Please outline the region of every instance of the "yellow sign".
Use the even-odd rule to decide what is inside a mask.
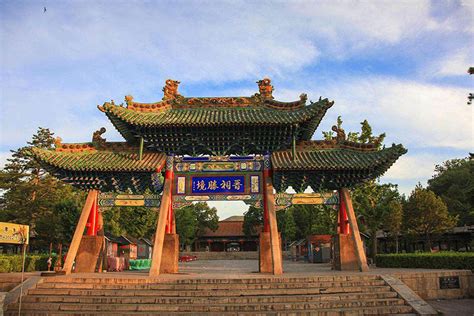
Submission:
[[[19,224],[11,223],[0,222],[0,244],[4,243],[9,244],[29,244],[29,225],[23,225]]]
[[[115,199],[115,205],[118,206],[143,206],[145,205],[145,201],[144,199],[138,200],[131,200],[133,199],[127,200],[121,200],[117,199],[116,201]]]
[[[316,193],[301,193],[299,194],[294,194],[292,197],[291,203],[294,204],[325,204],[326,200],[327,200],[333,196],[333,193],[322,193],[324,194]]]

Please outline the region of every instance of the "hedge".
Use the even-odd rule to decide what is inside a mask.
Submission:
[[[13,254],[9,255],[1,254],[0,257],[0,272],[21,272],[22,268],[22,255],[18,254]],[[25,272],[42,271],[47,271],[47,261],[50,255],[44,254],[34,254],[30,255],[27,255],[25,261]],[[53,256],[52,265],[51,269],[53,269],[56,260],[56,256]]]
[[[415,268],[438,269],[461,269],[474,270],[474,252],[440,252],[436,253],[414,253],[392,254],[380,254],[376,255],[376,266],[386,268]]]
[[[129,261],[130,265],[130,270],[137,270],[150,269],[151,265],[151,259],[135,259],[137,260],[132,259]]]

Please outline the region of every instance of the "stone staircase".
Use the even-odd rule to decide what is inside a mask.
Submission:
[[[328,315],[409,314],[414,315],[413,309],[382,279],[376,275],[357,275],[278,278],[274,277],[231,279],[198,279],[156,280],[143,278],[107,277],[102,278],[96,277],[82,278],[77,275],[71,277],[67,276],[47,278],[40,282],[22,298],[22,315],[132,315],[136,314],[153,315],[238,315]],[[18,315],[18,303],[9,306],[6,315]]]

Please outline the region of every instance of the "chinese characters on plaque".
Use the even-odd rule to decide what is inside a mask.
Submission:
[[[238,176],[224,176],[202,177],[192,177],[192,183],[191,187],[192,193],[245,193],[245,176]]]

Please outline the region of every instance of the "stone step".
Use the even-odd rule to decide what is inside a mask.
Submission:
[[[207,313],[197,313],[193,312],[189,313],[160,312],[159,316],[191,315],[196,316],[219,316],[223,315],[230,316],[243,316],[247,315],[256,316],[307,316],[335,316],[348,315],[352,316],[367,315],[392,315],[415,316],[417,315],[409,311],[406,306],[391,306],[389,307],[369,307],[359,308],[337,309],[329,309],[314,311],[298,311],[260,312],[229,312]],[[46,315],[51,316],[72,315],[69,311],[26,311],[21,314],[27,316],[42,316]],[[74,312],[74,316],[91,316],[104,315],[125,316],[129,316],[129,313],[112,312]],[[156,316],[156,313],[144,312],[134,312],[133,314],[144,316]],[[4,314],[10,316],[17,316],[19,311],[9,311]]]
[[[340,287],[314,288],[295,288],[273,289],[239,290],[204,290],[194,291],[172,290],[155,290],[143,289],[139,290],[119,289],[59,289],[55,288],[51,289],[40,288],[28,290],[28,295],[61,295],[88,296],[92,295],[97,296],[153,296],[194,297],[205,297],[228,296],[242,296],[265,295],[275,295],[312,294],[345,293],[387,292],[392,290],[388,285],[382,285],[384,286]]]
[[[397,298],[397,292],[381,292],[379,293],[354,293],[356,294],[345,293],[318,295],[293,295],[263,296],[231,297],[224,296],[220,297],[164,297],[142,296],[125,297],[83,296],[61,296],[39,295],[28,295],[23,298],[23,302],[28,303],[40,302],[45,303],[70,303],[93,304],[190,304],[237,304],[260,303],[304,302],[334,301],[357,300],[379,299],[388,298]]]
[[[74,313],[77,311],[83,311],[100,312],[105,311],[128,312],[191,312],[195,313],[206,312],[239,312],[282,311],[296,311],[300,310],[304,311],[313,310],[343,308],[384,307],[403,306],[404,300],[397,298],[389,299],[353,300],[322,302],[288,303],[252,304],[212,304],[200,305],[192,304],[177,305],[155,304],[80,304],[58,303],[23,303],[21,308],[25,311],[34,311],[38,310],[45,311],[67,311]],[[18,308],[17,304],[13,304],[12,309]],[[411,308],[407,308],[405,312],[411,312]]]
[[[183,279],[177,280],[155,279],[144,276],[131,278],[121,277],[111,277],[103,273],[100,277],[61,276],[46,278],[43,283],[83,283],[106,284],[139,284],[156,283],[189,284],[237,284],[284,283],[286,282],[301,283],[322,282],[331,281],[335,282],[346,281],[380,280],[381,278],[376,275],[366,275],[362,276],[358,275],[322,276],[308,277],[266,277],[246,278],[238,279],[234,278],[198,279]]]
[[[158,283],[136,284],[102,284],[80,283],[41,283],[37,285],[37,289],[45,289],[49,288],[62,289],[109,289],[140,290],[144,289],[157,290],[219,290],[224,289],[245,290],[268,289],[280,289],[303,288],[315,288],[338,287],[361,287],[380,286],[386,283],[382,280],[373,280],[369,281],[345,281],[335,282],[331,281],[323,282],[313,282],[309,283],[297,282],[248,284],[192,284]]]

